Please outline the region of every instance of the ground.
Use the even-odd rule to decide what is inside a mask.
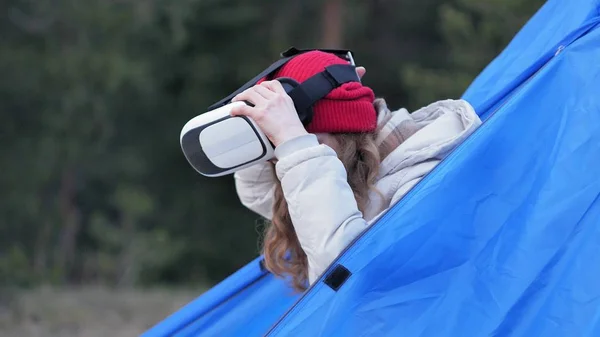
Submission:
[[[146,290],[115,290],[99,287],[88,287],[76,289],[63,289],[45,288],[0,294],[0,337],[106,337],[137,336],[200,294],[201,290],[168,290],[164,289]]]

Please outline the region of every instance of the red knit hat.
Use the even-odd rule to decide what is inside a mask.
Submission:
[[[376,111],[373,104],[375,98],[374,93],[369,87],[364,86],[359,82],[347,82],[336,88],[313,105],[314,114],[311,122],[306,128],[308,132],[313,133],[365,132],[375,131],[377,121]],[[316,74],[325,70],[327,66],[339,64],[348,64],[347,61],[333,54],[320,51],[309,51],[295,57],[289,61],[274,74],[273,79],[281,77],[289,77],[301,83]]]

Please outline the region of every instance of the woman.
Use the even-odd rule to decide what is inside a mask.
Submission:
[[[349,82],[335,89],[313,106],[314,117],[306,129],[300,122],[292,101],[278,81],[263,81],[236,96],[232,101],[247,100],[255,106],[243,106],[231,111],[232,115],[244,115],[253,119],[275,145],[275,161],[259,164],[234,173],[236,187],[241,203],[272,222],[266,229],[263,244],[266,269],[279,276],[290,276],[295,289],[303,291],[320,276],[347,245],[376,220],[378,216],[402,197],[447,154],[475,130],[481,123],[473,108],[463,100],[447,100],[434,103],[411,114],[405,108],[391,112],[381,98],[376,100],[373,91],[359,82]],[[282,67],[273,77],[291,77],[300,83],[330,65],[347,63],[335,55],[319,51],[312,51],[297,56]],[[358,66],[357,71],[360,77],[364,76],[365,69]]]

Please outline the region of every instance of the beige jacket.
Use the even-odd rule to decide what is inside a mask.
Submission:
[[[375,188],[383,194],[384,200],[373,194],[369,205],[364,214],[359,211],[351,189],[347,182],[345,169],[331,148],[318,142],[316,136],[309,135],[293,139],[279,146],[275,152],[278,162],[274,173],[271,165],[264,163],[236,172],[234,176],[238,195],[243,205],[270,220],[272,215],[272,199],[275,186],[275,174],[281,182],[292,220],[301,245],[308,257],[310,283],[314,282],[347,245],[404,195],[451,151],[475,130],[482,123],[473,108],[464,100],[447,100],[434,103],[410,114],[405,108],[391,112],[383,103],[379,107],[379,130],[377,140],[383,158]]]

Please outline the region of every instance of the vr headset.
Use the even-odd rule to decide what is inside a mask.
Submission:
[[[236,95],[253,86],[260,80],[264,78],[270,80],[275,72],[292,59],[297,56],[309,51],[316,50],[334,54],[348,61],[348,65],[334,65],[326,67],[324,71],[316,74],[300,84],[292,78],[277,78],[293,101],[301,122],[306,126],[311,122],[313,115],[312,106],[334,89],[345,83],[356,81],[361,82],[355,68],[353,53],[349,50],[327,49],[297,49],[293,47],[280,54],[281,58],[241,87],[226,97],[209,107],[207,112],[200,114],[186,123],[180,133],[180,144],[186,158],[192,167],[201,174],[208,177],[215,177],[227,175],[261,162],[268,161],[274,157],[274,146],[256,124],[249,118],[245,116],[230,116],[230,112],[233,107],[250,103],[244,102],[230,102]]]

